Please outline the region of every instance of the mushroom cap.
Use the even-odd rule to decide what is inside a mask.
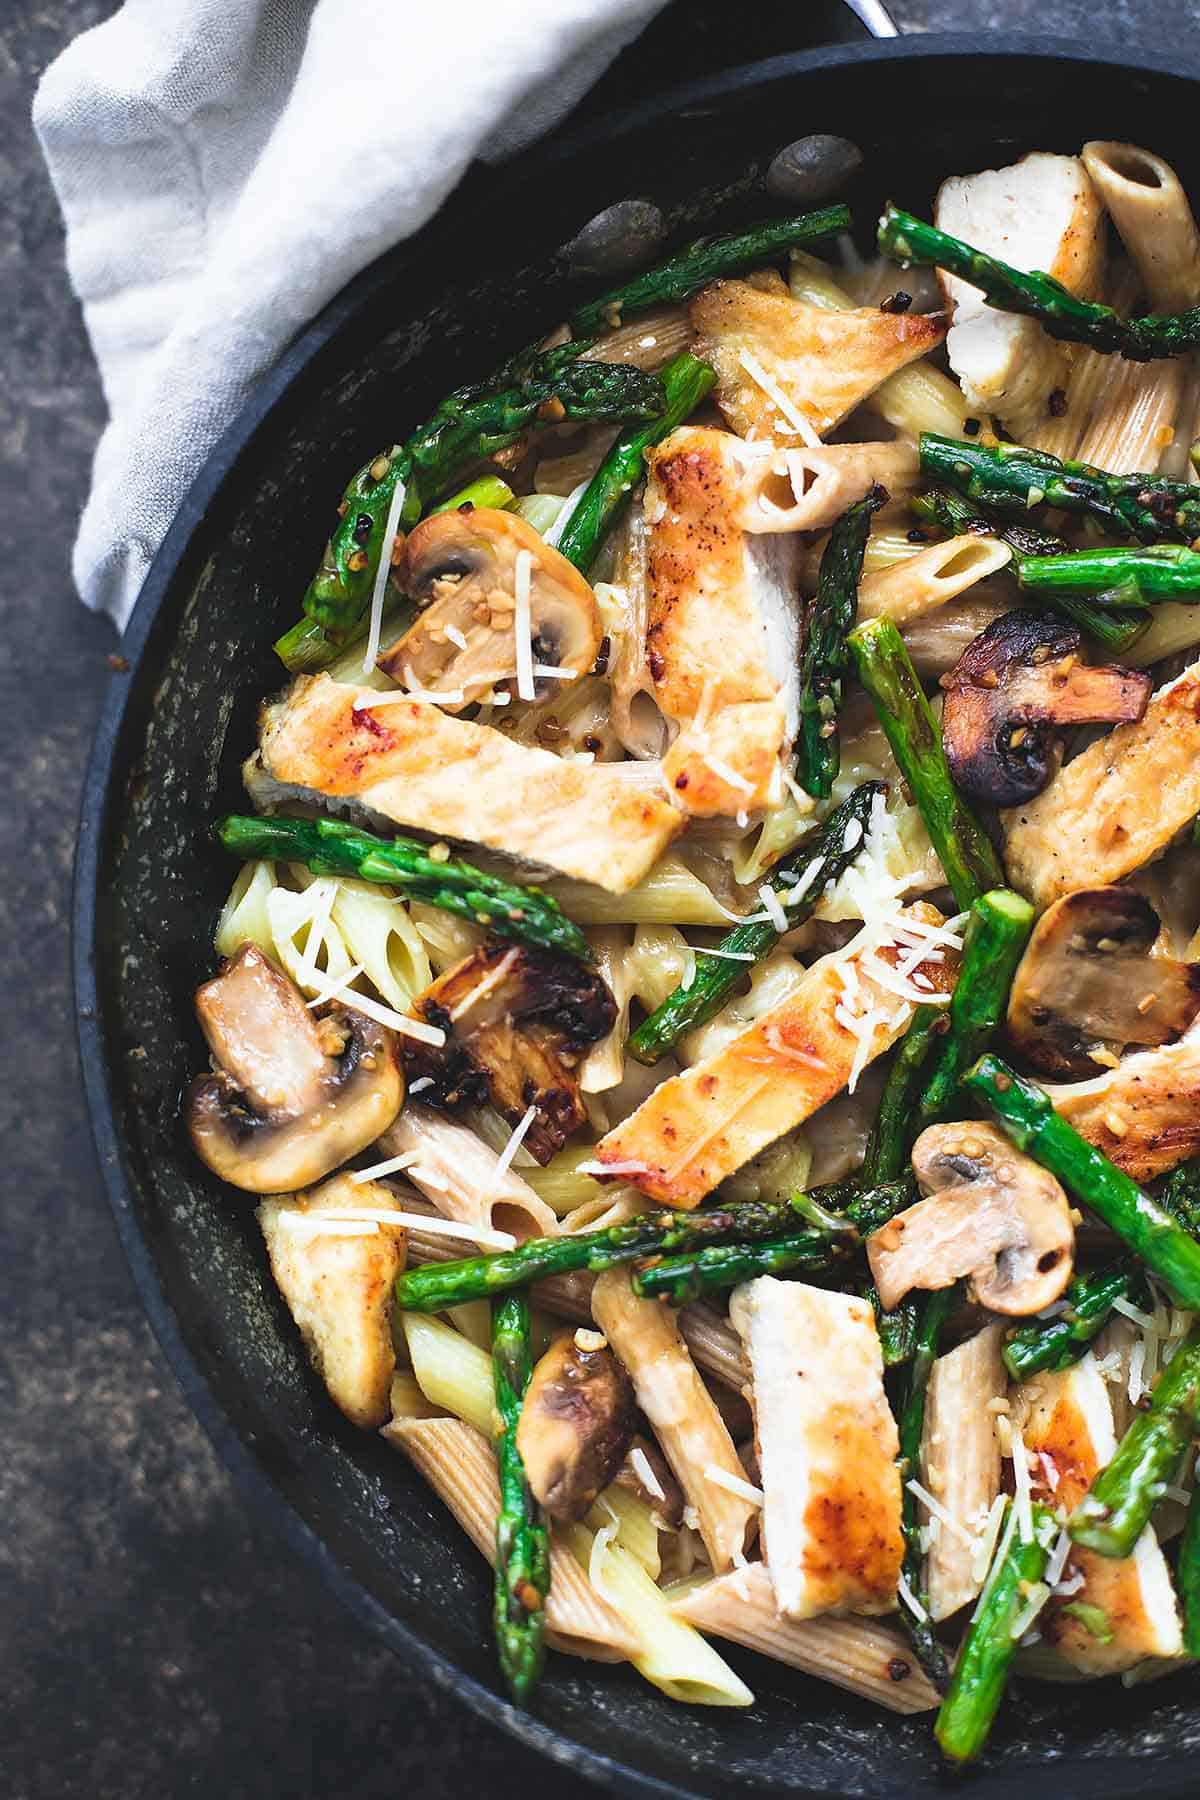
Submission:
[[[593,590],[578,570],[523,519],[513,512],[467,506],[429,516],[409,534],[397,576],[405,592],[423,609],[414,624],[378,658],[380,668],[408,688],[463,694],[463,700],[445,703],[452,712],[513,679],[516,667],[514,631],[518,555],[524,551],[530,558],[530,627],[534,662],[585,674],[595,663],[601,639],[601,623]],[[540,698],[563,683],[557,678],[535,678],[535,694]]]
[[[1013,1047],[1030,1066],[1049,1075],[1096,1075],[1099,1060],[1089,1053],[1104,1046],[1104,1062],[1127,1045],[1156,1046],[1178,1038],[1200,1013],[1200,965],[1150,954],[1160,932],[1159,915],[1144,895],[1125,887],[1109,886],[1079,890],[1056,901],[1039,919],[1013,981],[1006,1025]]]
[[[1114,666],[1091,666],[1079,661],[1081,632],[1055,615],[1017,609],[999,616],[970,644],[941,682],[945,694],[942,722],[943,744],[955,783],[963,792],[1004,807],[1029,800],[1048,784],[1055,767],[1054,726],[1139,720],[1150,695],[1151,679],[1143,673]]]
[[[249,943],[196,993],[197,1013],[214,1057],[214,1072],[195,1078],[186,1101],[186,1120],[195,1151],[213,1172],[232,1185],[253,1193],[293,1192],[314,1184],[375,1140],[396,1119],[405,1088],[394,1033],[342,1003],[329,1003],[315,1018],[288,977],[257,947]]]
[[[931,1126],[917,1139],[911,1162],[926,1198],[895,1217],[867,1240],[867,1255],[884,1310],[892,1310],[910,1289],[941,1290],[969,1276],[974,1298],[991,1312],[1023,1318],[1056,1301],[1071,1278],[1075,1235],[1066,1196],[1054,1177],[1012,1146],[996,1127],[972,1120]]]
[[[430,1077],[434,1084],[422,1097],[430,1105],[452,1108],[490,1103],[515,1127],[533,1106],[536,1115],[522,1142],[539,1163],[546,1164],[587,1117],[580,1093],[579,1068],[586,1048],[610,1031],[616,1015],[616,1002],[602,978],[577,959],[536,948],[491,942],[478,948],[417,996],[409,1010],[447,1033],[440,1048],[406,1039],[402,1049],[409,1080]]]
[[[524,1397],[517,1433],[517,1446],[534,1496],[553,1518],[566,1522],[581,1518],[619,1469],[633,1433],[637,1415],[632,1382],[622,1363],[609,1347],[583,1347],[574,1332],[559,1333],[536,1365]]]

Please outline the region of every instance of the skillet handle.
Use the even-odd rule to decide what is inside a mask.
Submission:
[[[900,35],[899,29],[881,0],[846,0],[846,4],[852,9],[874,38],[890,38]]]

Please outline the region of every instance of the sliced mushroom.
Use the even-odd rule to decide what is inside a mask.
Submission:
[[[312,1185],[372,1142],[391,1125],[400,1108],[404,1090],[394,1033],[343,1004],[331,1003],[315,1017],[290,979],[257,947],[248,943],[196,995],[197,1015],[213,1056],[214,1072],[194,1080],[185,1111],[195,1151],[218,1176],[233,1185],[254,1193],[291,1192]]]
[[[1074,1234],[1067,1198],[1055,1178],[1018,1150],[992,1125],[971,1121],[931,1126],[916,1140],[911,1163],[926,1198],[898,1215],[867,1240],[867,1255],[884,1310],[892,1310],[911,1289],[939,1290],[969,1276],[976,1301],[995,1313],[1020,1317],[1036,1313],[1059,1298],[1072,1274]]]
[[[516,513],[466,506],[425,519],[409,536],[397,575],[404,590],[423,610],[411,628],[379,657],[379,667],[409,689],[462,695],[462,699],[443,703],[452,712],[494,690],[511,691],[517,667],[514,633],[519,557],[529,557],[530,628],[533,662],[584,675],[595,663],[601,640],[600,618],[592,589],[581,574]],[[540,699],[563,685],[560,676],[534,678],[535,694]]]
[[[642,1432],[635,1432],[629,1441],[627,1450],[619,1468],[612,1478],[614,1483],[639,1498],[673,1530],[677,1531],[682,1524],[685,1504],[684,1494],[668,1463],[652,1437]]]
[[[634,1430],[636,1415],[633,1386],[623,1365],[598,1334],[580,1331],[559,1333],[535,1367],[523,1402],[517,1433],[517,1444],[533,1494],[551,1516],[566,1523],[581,1518],[621,1465]]]
[[[1095,1075],[1098,1064],[1110,1066],[1125,1045],[1158,1046],[1179,1037],[1200,1013],[1200,965],[1150,953],[1160,933],[1160,918],[1148,899],[1127,887],[1109,886],[1081,890],[1057,900],[1039,919],[1013,981],[1006,1024],[1014,1046],[1031,1066],[1050,1075]]]
[[[1144,713],[1152,686],[1148,675],[1114,666],[1090,666],[1079,660],[1080,632],[1057,617],[1017,608],[995,620],[962,654],[954,667],[944,677],[943,743],[955,783],[964,792],[999,805],[1015,805],[1043,791],[1054,771],[1052,726],[1135,721]]]
[[[540,1164],[546,1164],[587,1117],[580,1095],[579,1068],[585,1050],[610,1030],[616,1014],[614,998],[601,978],[576,959],[537,949],[492,943],[480,947],[427,988],[413,1003],[412,1012],[446,1031],[446,1043],[439,1048],[406,1040],[403,1051],[409,1081],[427,1078],[434,1084],[423,1092],[426,1103],[452,1108],[491,1102],[515,1127],[533,1107],[536,1115],[522,1142]]]

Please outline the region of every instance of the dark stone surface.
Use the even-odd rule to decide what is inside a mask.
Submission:
[[[116,641],[110,625],[82,611],[69,585],[69,546],[104,410],[86,342],[63,272],[58,212],[26,119],[35,76],[74,34],[113,10],[101,0],[49,0],[0,8],[0,559],[5,574],[4,626],[0,636],[0,707],[6,792],[0,810],[0,978],[5,999],[0,1135],[4,1148],[6,1254],[0,1266],[0,1704],[0,1790],[12,1800],[69,1800],[72,1795],[169,1798],[200,1791],[235,1800],[279,1793],[449,1796],[471,1783],[497,1795],[564,1795],[585,1785],[550,1768],[430,1690],[348,1621],[312,1577],[257,1528],[183,1403],[140,1315],[100,1190],[78,1086],[67,963],[69,887],[79,780]],[[1163,44],[1195,22],[1194,0],[1119,0],[1105,8],[1058,0],[1057,29],[1125,39],[1151,28]],[[896,0],[895,15],[908,29],[1035,28],[1046,15],[1040,0],[1007,0],[999,17],[987,0]],[[756,29],[755,53],[791,47],[783,8],[773,41]]]

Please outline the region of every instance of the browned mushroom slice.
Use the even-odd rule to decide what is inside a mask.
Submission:
[[[995,1313],[1020,1317],[1038,1312],[1059,1298],[1072,1273],[1074,1233],[1066,1196],[1054,1177],[1012,1146],[997,1127],[972,1121],[931,1126],[916,1140],[911,1163],[926,1198],[901,1213],[867,1240],[867,1255],[884,1310],[892,1310],[911,1289],[940,1290],[969,1276],[975,1300]]]
[[[424,610],[408,631],[379,657],[379,667],[407,688],[463,696],[444,703],[449,711],[470,704],[495,688],[511,686],[517,667],[515,636],[522,565],[529,569],[529,628],[533,662],[583,675],[595,664],[602,632],[593,590],[581,574],[517,514],[492,509],[463,507],[425,519],[409,536],[397,575],[406,593]],[[561,677],[534,678],[538,699],[562,685]]]
[[[638,1497],[674,1531],[682,1525],[685,1505],[684,1494],[667,1461],[651,1437],[642,1432],[635,1432],[629,1442],[624,1458],[613,1478],[613,1483]]]
[[[1157,1046],[1179,1037],[1200,1013],[1200,965],[1149,954],[1161,928],[1157,912],[1144,896],[1121,886],[1082,889],[1055,902],[1039,920],[1014,978],[1006,1023],[1014,1047],[1033,1068],[1051,1075],[1093,1075],[1127,1045]]]
[[[955,784],[966,793],[999,805],[1014,805],[1041,792],[1054,771],[1052,726],[1137,721],[1145,710],[1152,682],[1146,674],[1112,666],[1090,666],[1080,660],[1080,632],[1057,617],[1018,609],[1000,616],[979,635],[940,682],[945,691],[942,729],[944,746]]]
[[[516,1441],[533,1494],[551,1516],[566,1523],[581,1518],[621,1465],[637,1419],[632,1384],[622,1364],[597,1333],[560,1333],[536,1365],[523,1402]]]
[[[290,1192],[312,1185],[375,1140],[396,1119],[404,1092],[394,1034],[339,1002],[330,1004],[315,1018],[291,980],[257,947],[249,943],[196,993],[196,1012],[213,1056],[214,1073],[196,1078],[189,1092],[186,1114],[194,1148],[218,1177],[256,1194]]]
[[[546,1164],[587,1118],[579,1088],[579,1066],[587,1047],[610,1031],[616,1014],[615,1001],[602,979],[575,959],[528,947],[487,944],[449,970],[414,1000],[411,1012],[446,1031],[446,1043],[438,1048],[406,1039],[403,1049],[408,1080],[429,1079],[433,1086],[422,1090],[426,1103],[452,1108],[489,1102],[515,1126],[532,1106],[536,1115],[522,1142],[539,1163]]]

